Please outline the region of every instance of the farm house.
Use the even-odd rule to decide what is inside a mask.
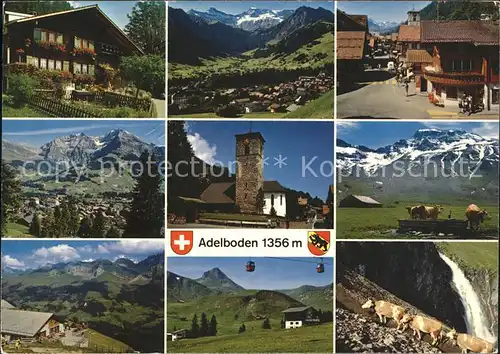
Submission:
[[[32,311],[19,310],[6,301],[2,300],[1,307],[1,332],[2,340],[10,341],[10,340],[18,338],[26,338],[30,339],[41,338],[47,338],[58,333],[64,332],[64,325],[55,320],[53,314],[49,313]]]
[[[357,195],[352,195],[352,194],[340,201],[339,206],[340,207],[366,208],[373,208],[382,207],[382,204],[370,197]]]
[[[310,324],[318,324],[320,321],[316,314],[316,310],[310,306],[304,307],[296,307],[287,309],[282,311],[283,315],[284,327],[286,329],[298,328]]]

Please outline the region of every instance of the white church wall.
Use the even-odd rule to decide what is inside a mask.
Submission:
[[[286,217],[286,198],[285,193],[276,192],[274,193],[264,193],[264,198],[265,202],[264,211],[263,209],[264,214],[270,214],[272,206],[276,210],[276,214],[281,217]]]

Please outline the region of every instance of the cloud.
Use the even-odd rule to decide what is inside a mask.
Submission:
[[[122,240],[115,242],[109,242],[103,243],[98,245],[97,250],[98,253],[108,253],[115,252],[124,255],[130,255],[152,253],[164,252],[164,240]]]
[[[10,132],[2,132],[3,135],[10,136],[30,136],[43,135],[58,134],[75,133],[79,133],[83,131],[87,131],[96,129],[109,128],[116,128],[116,124],[105,124],[107,125],[99,124],[93,124],[95,125],[80,126],[64,128],[57,128],[47,129],[33,130]],[[129,127],[140,126],[137,124],[132,124],[128,125],[124,125],[123,127]]]
[[[207,163],[213,165],[215,162],[216,149],[217,149],[216,145],[210,146],[209,142],[202,138],[198,132],[193,135],[189,134],[187,138],[193,149],[195,155],[202,160]]]
[[[80,258],[78,251],[74,248],[66,244],[62,244],[48,248],[43,247],[38,249],[33,252],[32,258],[34,258],[36,263],[41,264],[49,263],[66,262],[72,261]]]
[[[494,138],[498,139],[499,137],[499,124],[496,122],[483,122],[479,127],[472,129],[472,132],[483,137],[488,138]]]
[[[352,130],[358,129],[360,128],[360,124],[358,122],[348,121],[337,121],[336,123],[337,131],[338,135],[343,134],[345,134]]]
[[[8,255],[6,255],[2,257],[2,261],[5,266],[15,269],[24,269],[25,267],[25,263],[22,261],[20,261],[17,259]]]
[[[81,262],[88,263],[90,263],[94,261],[94,259],[93,258],[89,258],[89,259],[82,260]]]
[[[86,245],[84,246],[75,248],[79,251],[83,253],[83,252],[88,253],[93,252],[93,250],[91,246],[90,245]]]
[[[452,121],[450,122],[426,122],[422,123],[426,128],[433,129],[440,129],[438,130],[451,129],[464,130],[464,128],[462,124],[457,122]]]

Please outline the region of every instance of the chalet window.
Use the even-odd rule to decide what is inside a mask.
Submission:
[[[452,62],[452,66],[451,71],[456,72],[465,72],[472,71],[473,65],[473,61],[471,60],[453,60]]]
[[[54,60],[50,59],[48,61],[48,68],[49,70],[53,70],[55,69],[55,65]]]
[[[62,70],[62,61],[58,60],[56,60],[55,63],[55,69],[58,70]]]
[[[47,59],[43,58],[40,58],[40,68],[43,69],[47,69]]]
[[[80,38],[75,36],[74,41],[75,39],[75,48],[87,48],[94,49],[94,42],[86,39]]]
[[[74,41],[74,47],[77,48],[81,48],[81,40],[80,38],[75,36]]]
[[[280,198],[280,206],[284,205],[283,204],[283,196],[281,193]]]
[[[492,89],[492,104],[500,104],[500,90],[498,89]]]
[[[34,29],[34,38],[35,42],[37,40],[41,40],[41,31],[38,29]]]
[[[37,57],[27,56],[27,63],[32,65],[38,68],[39,66],[39,59]]]
[[[88,72],[88,66],[86,64],[82,64],[82,73],[87,74]]]
[[[48,36],[49,42],[55,42],[56,40],[56,34],[54,33],[48,33]]]
[[[77,73],[81,73],[82,71],[82,64],[78,63],[75,63],[73,64],[74,68],[73,72],[76,74]]]
[[[274,206],[274,194],[272,194],[271,197],[271,206]]]
[[[63,71],[68,71],[69,73],[70,69],[70,65],[69,61],[63,61]]]
[[[93,65],[89,65],[89,68],[88,73],[91,75],[95,75],[95,66]]]
[[[60,44],[63,44],[63,35],[61,34],[57,34],[57,37],[56,42]]]
[[[41,31],[41,40],[43,41],[47,41],[48,39],[48,33],[44,31]]]

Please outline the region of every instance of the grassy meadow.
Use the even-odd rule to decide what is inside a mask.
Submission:
[[[262,353],[264,352],[275,353],[281,352],[308,353],[314,352],[329,353],[333,352],[333,324],[331,323],[288,330],[279,329],[279,323],[277,328],[271,323],[272,329],[268,330],[257,328],[252,329],[250,324],[246,324],[247,328],[246,332],[240,334],[218,335],[215,337],[207,337],[195,339],[186,339],[167,343],[167,352],[188,353],[194,352],[203,353],[217,352],[236,353],[242,353],[249,352]]]
[[[490,272],[497,273],[499,263],[498,259],[499,245],[495,242],[446,242],[436,243],[437,248],[444,254],[453,260],[457,262],[462,269],[468,268],[469,269],[479,270],[486,269]]]
[[[368,238],[387,239],[395,238],[410,239],[421,238],[421,236],[414,236],[401,234],[397,234],[398,224],[398,220],[403,219],[409,219],[408,211],[405,208],[406,204],[401,204],[396,206],[377,208],[337,208],[337,239],[364,239]],[[498,228],[499,214],[498,207],[494,205],[481,205],[481,207],[486,209],[492,217],[481,224],[478,232],[470,235],[479,238],[483,237],[492,238],[498,238],[499,226]],[[448,215],[451,209],[452,218],[459,220],[465,220],[465,213],[466,209],[469,204],[458,205],[454,204],[441,204],[444,209],[439,216],[439,219],[447,219]]]

